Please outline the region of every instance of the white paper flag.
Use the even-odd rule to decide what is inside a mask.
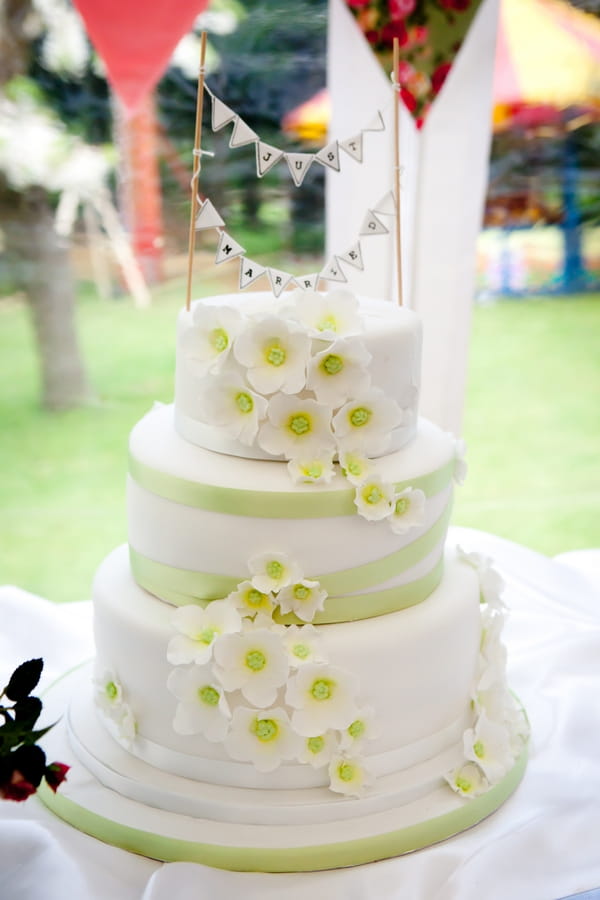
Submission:
[[[362,133],[340,142],[340,146],[354,159],[359,162],[362,162],[363,156],[363,142]]]
[[[308,275],[294,276],[294,280],[299,287],[304,290],[315,290],[319,279],[319,273],[315,273]]]
[[[234,148],[240,147],[259,140],[258,135],[238,116],[236,116],[233,130],[230,138],[229,147]]]
[[[266,268],[261,266],[253,260],[244,257],[241,259],[240,272],[240,290],[244,290],[246,288],[260,277],[266,272]]]
[[[236,118],[236,114],[224,103],[214,95],[212,95],[212,130],[217,131],[234,120]]]
[[[341,269],[335,256],[330,261],[327,266],[322,269],[319,277],[331,281],[346,282],[347,280]]]
[[[373,208],[373,212],[386,215],[396,215],[396,204],[394,192],[390,190]]]
[[[260,141],[256,145],[256,153],[257,171],[258,177],[261,177],[273,167],[284,155],[283,151],[276,147]]]
[[[388,229],[386,227],[370,209],[366,215],[359,233],[360,236],[383,234],[388,233]]]
[[[364,268],[360,243],[356,242],[350,249],[343,254],[337,256],[338,261],[346,263],[349,265],[362,271]]]
[[[268,267],[267,272],[273,293],[278,298],[282,292],[292,279],[294,277],[289,273]]]
[[[219,236],[219,241],[215,261],[216,265],[243,255],[245,253],[245,249],[226,232],[222,231]]]
[[[306,153],[286,153],[285,157],[294,181],[295,185],[299,187],[302,183],[307,172],[314,160],[314,155]]]
[[[316,154],[315,157],[320,163],[336,171],[340,171],[339,150],[337,141],[333,141]]]
[[[195,230],[203,230],[213,228],[223,227],[225,223],[209,199],[206,199],[199,210],[195,223]]]
[[[385,130],[385,124],[382,116],[380,111],[377,111],[375,116],[366,127],[361,130],[364,132],[372,132],[381,131]]]

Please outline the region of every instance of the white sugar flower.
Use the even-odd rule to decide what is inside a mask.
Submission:
[[[455,482],[459,485],[463,485],[465,481],[468,469],[468,466],[466,460],[466,445],[463,439],[455,439],[454,445],[455,455],[455,462],[453,476]]]
[[[290,295],[290,302],[295,304],[293,314],[298,321],[307,328],[309,334],[323,339],[332,340],[343,336],[361,333],[364,328],[363,323],[358,311],[359,307],[357,298],[350,292],[342,289],[332,291],[325,295],[312,291],[305,291],[299,290]]]
[[[289,662],[292,669],[311,663],[317,663],[326,661],[321,649],[321,637],[316,629],[311,624],[301,626],[293,625],[285,628],[285,633],[283,637],[284,645],[288,653]]]
[[[333,418],[333,430],[342,449],[346,446],[361,450],[367,455],[372,456],[384,453],[390,445],[393,429],[402,424],[404,417],[403,412],[394,399],[388,397],[380,388],[373,388],[357,396],[341,408]]]
[[[446,775],[445,779],[453,790],[458,794],[464,797],[476,797],[486,792],[489,787],[487,780],[479,766],[472,763],[466,763]]]
[[[270,316],[252,324],[243,331],[236,341],[233,352],[238,362],[246,368],[248,381],[260,394],[271,394],[279,390],[288,395],[298,393],[304,388],[306,380],[306,370],[310,354],[310,340],[306,334],[292,328],[280,317]]]
[[[302,748],[298,756],[299,762],[311,765],[314,768],[319,768],[329,763],[334,753],[337,749],[338,742],[336,732],[332,731],[328,731],[323,734],[302,738]]]
[[[331,728],[344,730],[356,719],[358,709],[355,700],[357,693],[357,680],[351,673],[328,664],[308,664],[299,668],[295,676],[288,681],[286,696],[286,702],[293,707],[292,724],[295,730],[303,736],[319,735]]]
[[[367,366],[372,357],[359,338],[338,339],[326,349],[316,354],[310,361],[307,382],[307,387],[314,392],[318,401],[329,405],[334,408],[341,406],[351,398],[363,394],[370,387],[370,377]]]
[[[473,696],[473,706],[478,716],[484,711],[489,720],[499,722],[503,722],[505,718],[505,713],[509,700],[512,696],[509,691],[506,679],[503,678],[482,688],[478,685]]]
[[[373,778],[364,760],[356,756],[347,756],[339,753],[333,757],[329,765],[330,789],[335,792],[349,796],[360,797],[373,782]]]
[[[312,400],[278,394],[270,399],[267,412],[268,420],[260,428],[258,436],[259,446],[268,453],[278,456],[282,455],[288,459],[302,458],[305,454],[312,455],[315,451],[321,453],[334,445],[330,424],[331,412],[329,408]]]
[[[358,710],[356,718],[350,724],[341,734],[340,749],[345,752],[349,752],[353,755],[362,748],[365,742],[377,738],[379,734],[374,710],[369,707]]]
[[[311,622],[318,611],[323,611],[327,593],[320,585],[318,581],[304,579],[288,586],[280,591],[277,598],[282,614],[293,613],[304,622]]]
[[[180,667],[175,669],[170,673],[167,683],[168,690],[179,700],[173,722],[173,729],[177,734],[184,735],[202,734],[210,742],[221,742],[227,733],[231,715],[223,687],[216,681],[210,666],[206,666]]]
[[[287,467],[292,479],[296,483],[329,483],[335,475],[335,469],[333,463],[333,449],[318,449],[311,454],[306,454],[300,458],[292,459],[288,462]]]
[[[250,632],[262,629],[268,629],[271,633],[280,635],[284,639],[287,630],[285,625],[281,624],[276,624],[273,620],[271,615],[260,610],[254,618],[246,617],[242,620],[242,633]]]
[[[424,492],[419,489],[409,487],[396,494],[392,497],[391,512],[388,522],[393,532],[397,534],[403,534],[414,528],[423,524],[426,498]]]
[[[223,635],[215,645],[213,671],[227,692],[241,689],[243,695],[250,703],[262,708],[269,706],[275,699],[279,688],[285,683],[289,670],[288,656],[280,636],[265,629],[257,629],[238,634]]]
[[[242,317],[234,307],[196,303],[192,315],[192,327],[185,331],[181,339],[182,352],[188,367],[192,373],[201,376],[219,371],[230,352],[232,344],[242,327]]]
[[[356,449],[341,449],[339,455],[339,461],[343,474],[350,483],[357,486],[363,483],[367,477],[369,477],[373,470],[373,466],[369,459]]]
[[[302,573],[298,564],[284,553],[263,553],[253,557],[249,560],[248,565],[252,578],[252,583],[258,590],[266,592],[273,591],[278,591],[297,580],[302,578]]]
[[[201,403],[204,419],[207,424],[218,426],[227,434],[247,445],[251,445],[255,439],[260,422],[265,419],[268,404],[264,398],[250,389],[241,375],[234,373],[228,373],[211,380],[201,393]]]
[[[394,495],[394,485],[384,483],[377,475],[361,483],[356,489],[354,501],[360,516],[370,521],[379,521],[390,516],[392,512],[392,503]]]
[[[493,567],[491,558],[479,553],[473,552],[469,553],[464,551],[460,546],[457,546],[458,555],[461,560],[470,565],[476,570],[479,580],[481,601],[488,604],[492,608],[500,610],[504,609],[505,605],[502,600],[501,595],[504,585],[503,579],[500,575]]]
[[[114,672],[108,670],[93,679],[95,687],[94,700],[98,708],[102,711],[107,728],[117,741],[125,747],[130,747],[136,737],[137,725],[130,706],[125,700],[123,689]]]
[[[494,784],[501,780],[509,769],[513,761],[508,732],[506,726],[490,720],[483,712],[479,717],[474,727],[466,731],[463,738],[465,757],[479,766],[490,784]]]
[[[170,639],[167,650],[167,660],[174,665],[184,665],[190,663],[202,665],[210,660],[215,639],[222,634],[240,631],[241,619],[239,613],[226,601],[220,600],[209,603],[205,608],[192,604],[178,608],[172,617],[172,624],[179,633]]]
[[[239,609],[244,616],[254,616],[259,613],[270,615],[274,609],[275,601],[273,595],[268,591],[260,591],[250,580],[245,580],[238,585],[235,591],[231,592],[225,599]]]
[[[251,762],[258,771],[265,773],[273,771],[285,760],[296,759],[301,747],[301,741],[291,728],[287,713],[281,708],[277,707],[263,710],[249,709],[245,707],[237,707],[234,712],[230,730],[224,741],[225,748],[231,758],[245,762]]]

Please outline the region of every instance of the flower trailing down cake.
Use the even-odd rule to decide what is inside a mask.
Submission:
[[[79,691],[68,715],[71,745],[84,770],[80,800],[73,776],[61,801],[46,798],[61,816],[106,840],[161,859],[190,859],[228,868],[291,871],[348,865],[399,854],[442,839],[475,823],[498,807],[519,782],[525,762],[528,722],[506,683],[501,580],[487,559],[445,546],[454,482],[465,478],[464,446],[418,415],[421,331],[416,314],[387,302],[358,298],[345,289],[323,294],[310,290],[270,294],[231,295],[197,301],[178,318],[175,404],[153,408],[134,428],[130,438],[128,494],[129,546],[114,551],[99,568],[94,585],[96,661],[88,689]]]

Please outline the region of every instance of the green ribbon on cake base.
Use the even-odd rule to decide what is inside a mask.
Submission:
[[[407,584],[359,594],[355,593],[385,582],[416,565],[445,539],[452,504],[448,504],[442,514],[430,529],[410,544],[383,558],[352,568],[322,575],[308,575],[319,582],[328,594],[323,612],[317,613],[314,619],[315,624],[325,624],[359,620],[400,610],[423,602],[440,582],[443,571],[443,558],[439,560],[432,570],[424,576]],[[236,589],[237,585],[249,577],[243,574],[239,577],[221,575],[177,568],[147,558],[130,547],[131,568],[137,583],[154,595],[176,606],[196,603],[204,606],[213,600],[223,598]],[[301,622],[292,613],[277,619],[286,625]]]
[[[180,504],[210,511],[240,516],[281,519],[306,519],[358,515],[354,502],[355,489],[351,487],[335,490],[260,491],[226,487],[187,480],[152,468],[130,455],[129,460],[129,473],[135,482],[152,493]],[[451,481],[456,461],[452,459],[443,467],[421,476],[395,483],[396,490],[400,491],[406,488],[421,489],[428,498],[443,490]],[[313,488],[321,487],[313,484]]]

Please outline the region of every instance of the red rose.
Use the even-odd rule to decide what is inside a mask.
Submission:
[[[447,62],[439,65],[431,75],[431,84],[434,95],[438,94],[442,87],[451,68],[451,63]]]
[[[70,767],[62,763],[55,762],[46,767],[44,775],[46,782],[55,794],[57,789],[65,779]]]
[[[406,27],[403,21],[387,23],[382,30],[381,37],[382,42],[389,45],[393,44],[395,38],[397,38],[400,46],[405,45],[408,39],[408,35]]]
[[[400,88],[400,95],[403,101],[409,112],[413,113],[416,109],[417,105],[417,101],[413,94],[409,90],[405,88]]]
[[[390,17],[393,21],[397,21],[402,20],[413,12],[416,4],[416,0],[388,0],[388,9]]]
[[[20,802],[25,800],[31,795],[35,793],[37,789],[35,785],[25,779],[21,772],[14,770],[10,779],[11,780],[0,785],[0,796],[4,799]]]
[[[376,30],[370,30],[365,33],[366,40],[371,44],[377,44],[379,41],[379,32]]]

